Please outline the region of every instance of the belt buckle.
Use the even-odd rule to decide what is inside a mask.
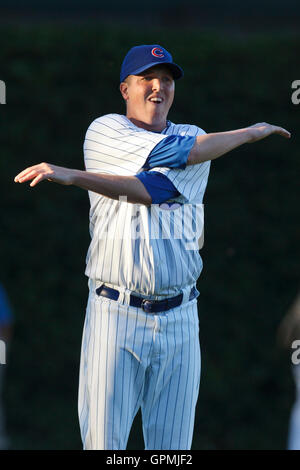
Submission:
[[[147,313],[150,313],[151,311],[151,301],[150,301],[147,299],[143,299],[141,304],[141,308]],[[147,307],[147,303],[148,301],[149,305]]]

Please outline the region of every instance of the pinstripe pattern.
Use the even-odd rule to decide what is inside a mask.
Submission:
[[[82,438],[84,449],[108,449],[112,450],[125,449],[133,420],[140,406],[142,410],[145,449],[190,449],[192,439],[195,408],[198,394],[200,371],[200,359],[197,306],[196,299],[181,306],[158,315],[148,314],[139,309],[120,304],[115,301],[96,296],[92,290],[89,298],[83,336],[80,375],[79,400],[79,414]]]
[[[202,270],[202,261],[198,250],[185,250],[181,239],[172,238],[156,240],[151,238],[149,231],[151,217],[158,218],[159,208],[152,207],[151,211],[147,207],[111,200],[95,193],[89,192],[91,205],[90,214],[90,228],[91,242],[87,255],[86,275],[90,278],[100,280],[111,286],[122,286],[141,295],[155,298],[178,295],[181,288],[195,284]],[[88,171],[124,175],[134,175],[141,170],[153,148],[168,135],[199,135],[204,133],[203,129],[190,125],[176,125],[171,122],[161,135],[134,126],[125,116],[110,114],[94,120],[86,133],[84,148],[85,166]],[[201,204],[206,187],[210,168],[210,161],[197,165],[189,166],[184,170],[163,168],[157,167],[152,170],[166,174],[181,194],[176,200],[182,203]],[[142,219],[142,227],[145,233],[145,238],[132,240],[128,237],[124,239],[123,234],[130,233],[129,223],[137,219],[138,213]],[[178,227],[183,223],[184,205],[174,212],[175,223]],[[175,255],[180,253],[180,259]]]
[[[91,243],[87,255],[86,274],[89,278],[90,293],[87,308],[83,334],[81,355],[78,408],[81,433],[84,449],[125,449],[134,417],[141,406],[145,449],[190,449],[193,435],[194,419],[200,379],[200,354],[197,300],[186,301],[191,288],[195,285],[202,269],[202,261],[197,249],[186,249],[186,230],[197,224],[196,209],[202,202],[208,179],[210,161],[181,170],[157,167],[153,170],[166,174],[182,195],[174,200],[178,202],[176,210],[166,211],[155,205],[150,208],[124,201],[115,201],[89,191]],[[125,116],[110,114],[95,120],[88,129],[84,144],[85,167],[89,171],[123,175],[133,175],[141,171],[153,148],[168,135],[197,135],[205,132],[196,126],[168,124],[167,128],[159,135],[134,126]],[[185,292],[184,303],[174,309],[155,315],[145,313],[142,309],[129,307],[128,300],[131,292],[144,297],[158,300]],[[119,289],[121,293],[118,302],[96,295],[95,290],[102,283]],[[183,237],[176,237],[176,233],[183,231]]]

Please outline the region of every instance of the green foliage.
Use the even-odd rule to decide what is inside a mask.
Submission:
[[[205,203],[206,230],[203,250],[204,268],[198,284],[201,295],[199,301],[200,332],[202,349],[202,374],[193,449],[281,449],[285,447],[289,412],[293,397],[293,385],[290,374],[290,362],[275,343],[278,324],[296,294],[299,280],[299,264],[297,210],[299,198],[299,167],[297,125],[300,107],[291,104],[291,82],[299,77],[296,68],[300,37],[295,35],[225,36],[186,30],[181,32],[153,29],[150,35],[141,28],[109,27],[86,24],[65,26],[49,25],[0,29],[2,77],[7,87],[7,105],[1,107],[0,123],[1,147],[0,159],[2,216],[0,225],[2,281],[7,289],[15,312],[15,329],[8,360],[5,399],[12,447],[18,449],[81,449],[77,415],[77,385],[81,337],[87,293],[87,280],[84,275],[85,257],[89,242],[88,223],[88,195],[79,189],[44,183],[33,189],[13,183],[14,175],[30,164],[46,161],[69,167],[83,168],[82,144],[87,127],[94,118],[109,112],[124,113],[124,108],[118,89],[119,68],[124,54],[135,44],[158,42],[171,50],[175,60],[185,69],[185,78],[177,83],[176,99],[169,118],[174,121],[194,123],[210,132],[242,127],[260,121],[273,122],[289,129],[294,136],[288,142],[275,135],[266,141],[243,147],[212,163]],[[140,425],[133,428],[129,448],[142,446]]]

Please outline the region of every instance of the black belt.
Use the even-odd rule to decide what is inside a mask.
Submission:
[[[182,303],[183,298],[183,294],[178,294],[180,295],[160,301],[144,299],[131,294],[130,297],[130,306],[141,308],[148,313],[155,313],[169,310],[178,306]],[[119,297],[120,293],[118,290],[108,287],[103,284],[99,287],[96,290],[97,295],[105,297],[117,301]],[[195,287],[193,287],[190,292],[189,301],[195,298],[197,293]]]

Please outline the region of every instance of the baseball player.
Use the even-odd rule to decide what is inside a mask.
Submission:
[[[195,125],[175,124],[166,119],[174,98],[175,81],[183,76],[183,69],[175,63],[170,53],[159,44],[135,46],[126,55],[122,64],[120,78],[120,91],[126,105],[126,115],[110,114],[95,119],[88,128],[84,144],[85,171],[63,168],[45,162],[28,168],[16,175],[15,182],[31,181],[32,188],[44,179],[67,185],[75,185],[89,191],[91,244],[88,251],[86,271],[90,289],[82,341],[79,388],[79,419],[84,449],[125,449],[134,417],[141,407],[145,449],[191,449],[195,412],[200,380],[200,354],[196,283],[202,269],[202,262],[197,244],[192,242],[202,233],[204,217],[198,216],[206,187],[210,168],[210,161],[245,143],[255,142],[273,133],[289,138],[291,134],[283,128],[264,123],[232,131],[208,134]]]

